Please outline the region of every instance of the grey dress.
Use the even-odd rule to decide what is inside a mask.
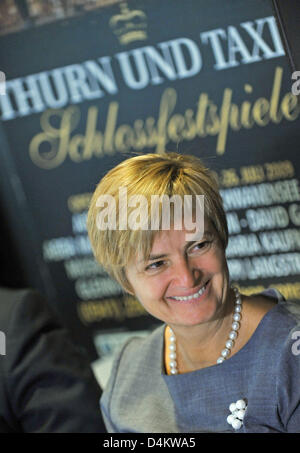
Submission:
[[[122,348],[115,360],[110,379],[100,401],[103,416],[109,432],[133,433],[165,433],[230,432],[245,433],[300,432],[300,302],[285,301],[278,291],[272,290],[263,291],[263,295],[277,298],[278,302],[261,320],[253,335],[242,349],[221,364],[178,375],[166,375],[164,364],[164,333],[165,325],[160,326],[147,337],[130,339]],[[242,426],[236,430],[227,422],[230,404],[244,398],[247,406]]]

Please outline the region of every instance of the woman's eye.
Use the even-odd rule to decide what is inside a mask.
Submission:
[[[212,241],[203,241],[203,242],[195,244],[191,250],[191,251],[194,250],[196,251],[201,250],[206,248],[210,245]]]
[[[163,265],[164,261],[157,261],[159,262],[155,262],[151,264],[146,267],[146,270],[156,270],[158,269]]]

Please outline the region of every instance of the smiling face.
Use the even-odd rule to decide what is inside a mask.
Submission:
[[[229,277],[224,248],[223,248],[216,232],[210,222],[205,222],[205,231],[202,240],[195,242],[186,242],[186,230],[172,230],[156,233],[149,261],[138,258],[126,267],[126,274],[136,297],[151,315],[172,326],[192,326],[217,319],[225,304],[229,289]]]

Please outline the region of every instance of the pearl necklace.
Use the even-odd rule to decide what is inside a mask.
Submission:
[[[217,360],[216,364],[219,364],[229,357],[231,350],[238,335],[238,332],[240,328],[240,324],[242,308],[242,302],[240,294],[237,288],[232,287],[235,293],[235,304],[234,308],[233,321],[231,327],[232,330],[230,331],[228,339],[225,344],[225,348],[221,352],[221,354]],[[170,338],[169,353],[169,357],[170,371],[172,375],[178,374],[177,362],[176,345],[176,338],[174,333],[170,327],[169,327],[171,335]]]

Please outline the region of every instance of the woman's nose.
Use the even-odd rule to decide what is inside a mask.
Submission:
[[[182,258],[178,261],[174,267],[174,278],[176,285],[186,289],[189,288],[193,288],[195,285],[196,280],[199,279],[197,272],[192,265],[187,259]]]

